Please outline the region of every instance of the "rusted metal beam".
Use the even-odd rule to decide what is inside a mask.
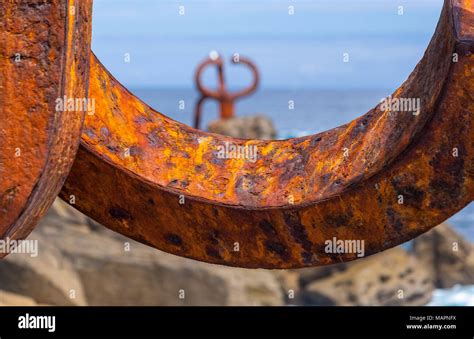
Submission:
[[[96,115],[87,116],[80,151],[61,194],[67,201],[74,194],[76,208],[115,231],[154,247],[177,255],[213,263],[253,268],[290,268],[323,265],[358,259],[357,253],[327,253],[324,242],[332,239],[365,241],[365,254],[369,255],[390,248],[419,235],[445,220],[474,199],[474,154],[473,130],[474,97],[474,47],[473,30],[474,6],[472,0],[446,0],[436,32],[423,58],[409,78],[392,96],[390,102],[397,103],[420,99],[421,109],[414,112],[400,111],[384,103],[346,125],[312,136],[282,141],[243,140],[205,133],[176,122],[153,110],[129,92],[92,55],[91,64],[90,95],[96,102]],[[258,156],[244,159],[226,151],[238,150]]]
[[[312,136],[282,141],[241,140],[206,133],[187,127],[152,110],[118,83],[95,58],[91,56],[90,97],[97,102],[95,115],[88,116],[75,164],[61,194],[68,202],[73,195],[76,207],[113,230],[170,253],[218,264],[247,267],[284,268],[322,265],[357,259],[357,253],[327,253],[324,243],[332,239],[365,241],[365,254],[376,253],[417,236],[444,220],[473,200],[474,154],[473,130],[474,94],[473,2],[469,0],[446,0],[438,27],[423,59],[409,78],[389,99],[395,103],[420,99],[421,109],[414,112],[404,112],[382,104],[347,125]],[[57,99],[79,99],[87,97],[90,37],[91,1],[53,0],[49,1],[12,1],[0,4],[0,73],[1,140],[0,167],[0,238],[20,239],[25,237],[52,201],[67,173],[76,150],[84,113],[83,109],[57,110]]]
[[[29,1],[0,1],[0,226],[0,239],[21,239],[27,236],[56,197],[64,182],[74,159],[79,144],[82,128],[84,112],[75,110],[66,112],[57,110],[57,99],[87,97],[91,32],[91,0],[31,0]],[[0,253],[1,258],[6,253]]]

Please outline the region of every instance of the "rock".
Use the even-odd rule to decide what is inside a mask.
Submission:
[[[293,269],[295,270],[276,270],[272,271],[273,275],[276,277],[279,284],[282,292],[284,296],[286,304],[291,305],[299,305],[300,286],[299,282],[300,278],[300,273],[302,270]]]
[[[447,224],[443,223],[413,241],[413,251],[416,256],[423,266],[429,270],[437,288],[450,288],[457,284],[466,285],[474,284],[474,245],[470,243],[457,233]]]
[[[299,273],[299,285],[304,288],[313,281],[329,277],[330,276],[339,272],[341,272],[347,269],[347,267],[355,262],[350,262],[348,263],[344,263],[327,266],[303,269]]]
[[[38,256],[32,257],[28,254],[21,254],[13,253],[9,255],[4,259],[0,261],[0,289],[32,298],[38,303],[54,305],[85,305],[86,303],[80,280],[75,270],[67,260],[64,260],[62,253],[56,249],[50,239],[41,235],[41,233],[37,232],[31,235],[28,240],[38,242]],[[59,238],[55,241],[62,241]]]
[[[335,305],[340,306],[369,305],[373,306],[384,305],[424,305],[430,301],[434,287],[428,273],[421,265],[417,263],[416,259],[401,248],[395,248],[355,262],[348,264],[344,270],[332,274],[325,278],[309,283],[302,292],[301,299],[303,303],[313,305]]]
[[[206,269],[220,276],[226,283],[225,285],[228,290],[228,295],[226,305],[231,306],[245,306],[249,305],[256,306],[277,306],[285,304],[284,299],[283,292],[277,279],[271,272],[263,270],[250,270],[226,267],[218,267],[212,265],[201,263]]]
[[[255,115],[253,116],[248,116],[236,117],[224,120],[216,120],[211,122],[208,126],[208,131],[214,133],[245,139],[275,139],[277,134],[272,122],[269,118],[262,115]]]
[[[17,294],[2,290],[0,290],[0,306],[36,306],[37,304],[33,299],[28,297]]]
[[[76,270],[80,283],[83,287],[86,303],[90,305],[278,305],[284,304],[283,295],[277,280],[268,270],[247,270],[224,267],[198,262],[164,253],[131,240],[106,229],[102,232],[94,232],[84,233],[76,227],[63,227],[56,223],[49,223],[46,217],[32,236],[39,234],[57,247],[57,257],[67,262]],[[42,302],[52,302],[43,298]],[[29,279],[31,285],[35,279]],[[36,291],[29,294],[34,296]]]

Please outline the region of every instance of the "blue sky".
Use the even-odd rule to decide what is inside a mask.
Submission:
[[[442,0],[304,0],[163,0],[95,0],[94,4],[93,49],[102,61],[121,82],[132,88],[192,88],[194,68],[212,50],[216,50],[229,59],[234,51],[251,58],[257,63],[262,75],[262,88],[318,88],[363,89],[396,88],[404,81],[422,56],[434,31],[442,5]],[[250,77],[246,71],[229,65],[227,69],[230,87],[242,87],[249,81]],[[291,4],[296,11],[293,16],[288,15],[288,8]],[[343,63],[343,53],[349,53],[349,63]],[[179,6],[185,6],[185,16],[179,14]],[[124,62],[126,52],[130,54],[130,63]],[[206,78],[209,83],[213,78],[213,74],[207,73]],[[403,15],[398,14],[399,6],[403,6]]]

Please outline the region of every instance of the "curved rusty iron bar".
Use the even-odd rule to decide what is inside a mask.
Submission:
[[[52,203],[62,187],[73,161],[79,145],[84,115],[83,111],[60,112],[56,110],[58,98],[87,98],[90,53],[92,0],[51,0],[49,1],[1,1],[0,6],[0,223],[0,239],[23,239],[30,233],[39,219]],[[7,254],[0,252],[0,258]]]
[[[90,94],[97,104],[96,114],[86,118],[82,142],[74,165],[61,193],[62,197],[76,196],[76,208],[113,230],[166,252],[211,263],[252,268],[289,268],[324,265],[357,259],[358,253],[327,253],[324,242],[332,239],[365,241],[365,254],[369,255],[390,248],[419,235],[440,223],[472,201],[474,192],[474,144],[473,140],[474,74],[473,2],[469,0],[446,0],[435,34],[423,58],[405,83],[392,95],[391,100],[421,99],[421,110],[414,112],[396,112],[380,104],[366,114],[343,126],[312,136],[281,141],[241,140],[202,132],[172,120],[150,108],[129,92],[92,55],[91,64]],[[258,157],[251,157],[251,150],[256,150]]]
[[[234,93],[230,93],[230,98],[233,100],[247,96],[251,95],[252,93],[256,91],[260,83],[260,76],[257,68],[255,64],[251,60],[241,56],[239,56],[239,60],[237,61],[233,57],[231,61],[233,64],[238,65],[240,64],[248,66],[252,75],[253,80],[251,85],[246,88],[239,90]]]

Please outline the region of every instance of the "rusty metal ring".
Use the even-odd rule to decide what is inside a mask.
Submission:
[[[198,131],[172,120],[153,110],[130,93],[91,55],[89,96],[96,101],[96,114],[86,117],[81,144],[73,167],[61,193],[62,198],[76,197],[75,207],[115,231],[159,249],[182,256],[213,263],[242,267],[287,268],[323,265],[357,259],[357,253],[330,253],[325,250],[325,242],[332,239],[365,241],[365,254],[369,255],[397,245],[415,237],[440,223],[473,200],[474,154],[473,132],[474,92],[474,35],[473,31],[474,9],[472,0],[446,0],[436,32],[423,58],[409,78],[389,99],[398,102],[408,99],[420,99],[421,109],[415,112],[398,112],[382,104],[346,125],[312,136],[281,141],[240,140]],[[236,156],[235,150],[241,150],[247,157]],[[256,157],[249,156],[254,149]]]
[[[92,0],[52,0],[48,1],[1,1],[0,6],[0,200],[0,239],[22,239],[28,235],[58,194],[68,174],[79,145],[84,115],[82,110],[61,111],[56,109],[58,101],[67,98],[87,98],[91,28],[90,18],[92,7]],[[1,259],[6,253],[0,253]]]

